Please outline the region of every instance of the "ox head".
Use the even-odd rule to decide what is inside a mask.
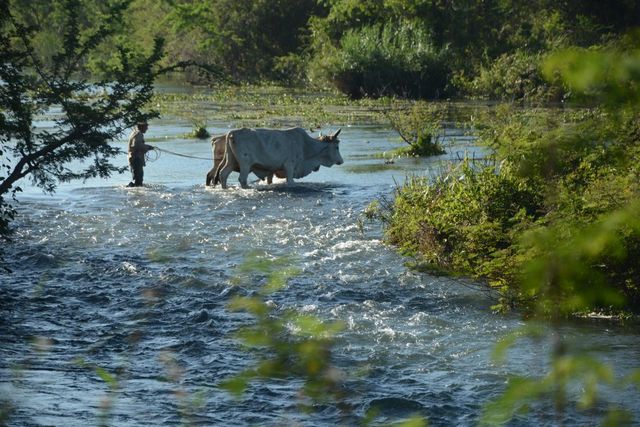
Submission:
[[[319,141],[327,143],[327,157],[324,159],[323,166],[329,167],[335,164],[340,165],[344,162],[339,151],[339,140],[337,138],[342,129],[338,129],[334,134],[330,135],[324,135],[320,132],[318,139]]]

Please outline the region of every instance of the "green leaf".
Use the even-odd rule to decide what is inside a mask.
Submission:
[[[95,367],[94,370],[97,375],[114,390],[118,388],[118,383],[116,378],[111,374],[104,369],[100,367]]]
[[[246,376],[242,374],[240,374],[232,377],[223,381],[219,385],[219,387],[233,395],[238,398],[243,394],[248,386],[248,380]]]
[[[512,377],[509,381],[506,391],[497,399],[486,405],[483,411],[480,422],[483,425],[492,425],[503,424],[512,419],[516,413],[528,410],[528,403],[550,390],[546,382],[526,378]]]
[[[393,427],[428,427],[428,422],[422,417],[417,415],[405,420],[401,421],[397,423],[392,424]]]
[[[492,359],[498,363],[504,361],[507,352],[520,338],[529,338],[540,339],[544,334],[544,329],[542,325],[532,324],[527,324],[509,333],[500,339],[495,345],[492,354]]]

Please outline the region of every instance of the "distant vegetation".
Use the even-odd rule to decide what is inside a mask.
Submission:
[[[572,0],[566,1],[540,0],[525,2],[517,0],[456,1],[382,0],[251,0],[119,0],[127,12],[114,24],[119,27],[109,40],[82,60],[91,76],[101,76],[118,62],[118,45],[128,46],[131,61],[149,53],[156,37],[164,39],[165,55],[161,64],[167,67],[185,60],[209,65],[220,73],[217,77],[192,69],[173,77],[196,83],[217,83],[222,79],[231,82],[274,82],[285,85],[300,84],[322,88],[333,87],[354,98],[388,96],[416,98],[476,97],[524,101],[560,100],[569,93],[558,79],[543,79],[540,66],[545,55],[570,46],[587,47],[607,46],[639,23],[640,3],[627,0],[595,1]],[[25,25],[34,25],[42,31],[33,41],[35,50],[49,63],[62,42],[58,35],[64,31],[64,1],[26,1],[10,0],[8,5]],[[80,0],[78,10],[83,25],[99,21],[109,8],[100,0]]]

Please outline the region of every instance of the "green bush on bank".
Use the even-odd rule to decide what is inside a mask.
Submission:
[[[504,267],[515,254],[514,244],[524,224],[532,223],[537,219],[542,200],[536,192],[517,179],[492,167],[474,167],[469,161],[465,161],[456,168],[433,179],[422,177],[411,178],[398,190],[390,213],[384,217],[386,224],[386,237],[390,243],[398,245],[403,253],[417,257],[423,267],[486,278],[492,286],[503,288],[513,279],[514,271]]]
[[[481,142],[493,148],[498,167],[475,167],[467,161],[444,175],[435,179],[413,178],[399,188],[389,212],[383,214],[387,239],[432,268],[469,275],[486,280],[503,291],[502,308],[514,304],[539,304],[546,278],[540,273],[537,287],[528,286],[531,269],[551,254],[564,260],[547,274],[563,277],[563,269],[573,269],[573,274],[549,301],[560,304],[564,300],[567,313],[596,309],[607,310],[614,306],[636,311],[640,300],[640,270],[635,260],[640,259],[640,219],[612,222],[608,219],[640,198],[640,168],[635,160],[640,158],[640,117],[635,110],[610,112],[597,109],[571,110],[519,110],[513,107],[499,107],[479,120],[486,125],[479,132]]]
[[[503,54],[495,59],[486,66],[482,66],[475,77],[470,81],[462,82],[461,86],[471,97],[499,100],[534,102],[554,102],[561,101],[564,95],[564,90],[560,82],[556,81],[550,83],[545,80],[541,68],[544,53],[529,53],[519,50],[511,52]]]
[[[447,50],[435,48],[427,32],[418,26],[409,23],[374,25],[348,31],[341,39],[340,48],[331,51],[328,58],[322,58],[322,64],[317,64],[321,78],[331,81],[338,89],[352,98],[392,96],[411,98],[437,98],[446,94],[449,71],[447,63]]]

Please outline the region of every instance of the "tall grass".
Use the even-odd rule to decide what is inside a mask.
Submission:
[[[328,63],[326,72],[330,80],[343,92],[353,98],[391,96],[397,96],[411,98],[439,98],[446,94],[449,71],[447,64],[447,50],[435,48],[426,30],[414,24],[390,24],[385,26],[379,25],[369,26],[347,32],[343,37],[339,49]]]

